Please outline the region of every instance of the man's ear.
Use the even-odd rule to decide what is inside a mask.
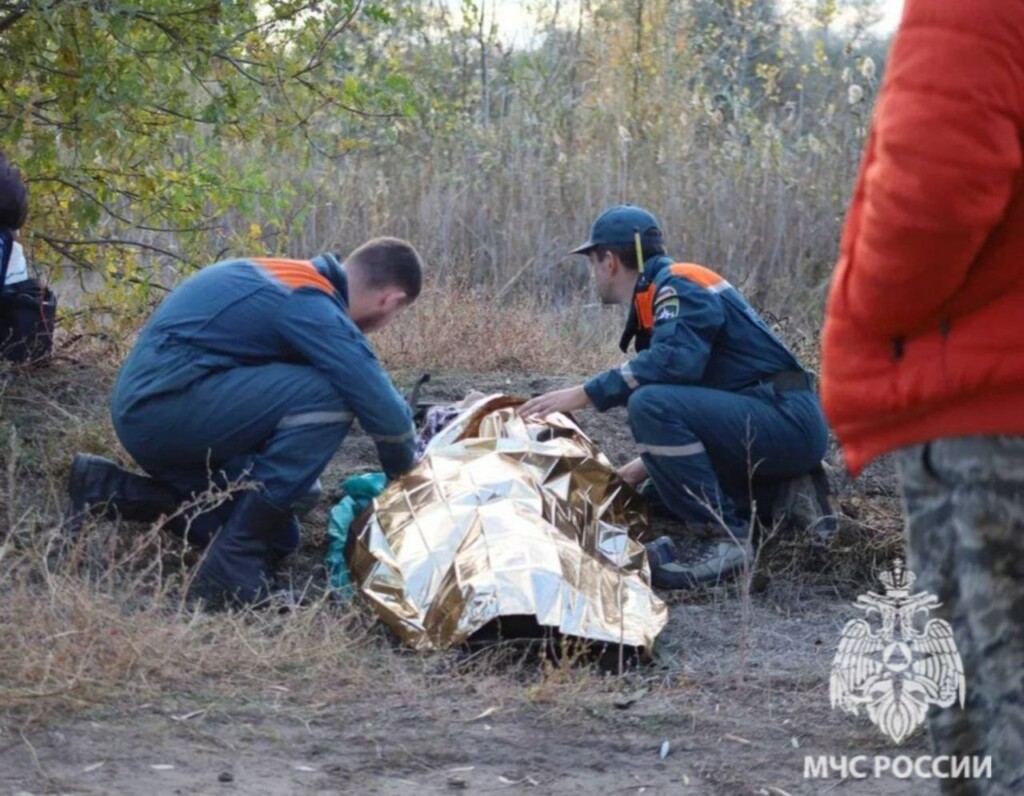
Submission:
[[[378,302],[379,308],[384,310],[389,311],[403,307],[411,303],[405,291],[400,288],[394,287],[389,287],[380,291]]]

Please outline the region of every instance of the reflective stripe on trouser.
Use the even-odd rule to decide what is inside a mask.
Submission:
[[[113,419],[123,446],[149,474],[173,484],[184,494],[207,488],[211,474],[219,484],[244,476],[262,484],[267,500],[285,509],[307,494],[347,434],[352,422],[352,412],[326,378],[314,368],[295,364],[275,363],[261,366],[238,368],[213,373],[181,392],[154,398]]]
[[[1024,792],[1024,624],[1024,437],[978,436],[942,439],[900,450],[897,456],[907,520],[909,547],[908,566],[917,575],[913,590],[933,593],[940,603],[929,616],[950,622],[964,669],[966,691],[964,707],[932,708],[927,716],[934,755],[953,755],[962,759],[991,756],[991,779],[938,779],[942,794],[1005,796]]]
[[[746,529],[752,469],[755,495],[763,484],[769,485],[806,473],[819,463],[826,449],[828,432],[817,397],[810,391],[778,393],[770,386],[761,386],[737,393],[685,385],[647,385],[635,391],[629,398],[628,411],[632,432],[658,495],[669,511],[683,521],[720,528],[722,521],[734,531]]]

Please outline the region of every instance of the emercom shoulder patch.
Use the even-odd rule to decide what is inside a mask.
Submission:
[[[678,317],[680,310],[680,303],[678,298],[670,298],[657,304],[655,311],[655,321],[669,320]]]
[[[655,305],[664,300],[678,296],[676,289],[672,286],[666,285],[659,289],[654,300]]]

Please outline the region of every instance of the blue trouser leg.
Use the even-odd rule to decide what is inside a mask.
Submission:
[[[778,394],[772,386],[760,386],[737,393],[685,385],[650,385],[641,387],[630,396],[628,410],[631,429],[645,465],[661,500],[674,515],[687,522],[720,528],[723,522],[735,533],[747,532],[738,506],[747,504],[752,491],[756,496],[759,484],[790,478],[810,471],[820,462],[827,444],[827,428],[816,396],[809,391]]]
[[[309,491],[350,429],[353,413],[323,375],[312,367],[283,363],[232,369],[214,373],[183,391],[152,399],[113,419],[123,446],[148,474],[172,484],[184,495],[206,489],[212,479],[223,484],[243,476],[260,484],[265,499],[285,511]],[[275,547],[293,547],[298,545],[297,529],[291,528]]]

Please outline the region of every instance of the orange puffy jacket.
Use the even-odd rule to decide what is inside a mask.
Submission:
[[[824,407],[844,450],[850,471],[856,475],[868,461],[890,450],[935,438],[980,434],[1024,435],[1024,0],[907,0],[901,25],[894,42],[842,240],[840,258],[830,292],[823,339],[822,394]]]

